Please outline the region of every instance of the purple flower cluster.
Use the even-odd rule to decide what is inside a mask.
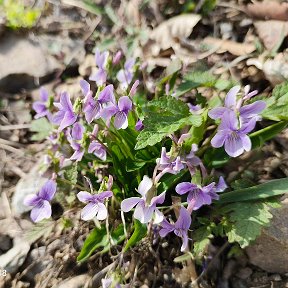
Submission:
[[[244,92],[244,96],[237,101],[237,95],[240,90],[240,86],[234,86],[227,94],[225,100],[224,107],[218,107],[210,110],[208,114],[211,119],[221,119],[221,122],[218,128],[216,135],[212,138],[211,143],[212,147],[218,148],[223,146],[228,155],[232,157],[236,157],[240,155],[245,151],[251,151],[251,141],[248,135],[255,127],[257,121],[261,120],[261,116],[259,114],[265,109],[266,105],[264,101],[255,101],[254,103],[243,106],[244,101],[248,100],[252,97],[257,94],[257,91],[253,91],[249,93],[249,87],[245,87]]]

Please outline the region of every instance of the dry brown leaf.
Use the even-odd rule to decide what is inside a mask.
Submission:
[[[274,59],[269,59],[265,61],[262,59],[252,58],[246,61],[248,66],[253,65],[257,67],[258,69],[262,70],[264,74],[266,79],[274,86],[281,83],[286,80],[288,80],[288,54],[286,53],[280,53],[276,55]]]
[[[219,47],[217,50],[218,53],[230,52],[232,54],[236,56],[240,56],[249,54],[255,51],[256,47],[252,44],[244,43],[240,43],[229,40],[224,40],[211,37],[207,37],[201,42],[205,45],[212,46],[211,49]]]
[[[150,43],[147,43],[146,48],[150,50],[154,56],[159,54],[160,50],[164,50],[168,49],[172,47],[182,39],[186,38],[192,33],[194,26],[198,23],[202,16],[195,14],[184,14],[171,18],[168,20],[163,22],[153,30],[150,34]]]
[[[280,46],[285,37],[288,35],[288,22],[281,21],[277,20],[271,20],[267,21],[258,21],[254,23],[256,29],[259,36],[263,42],[265,48],[271,51],[274,47],[279,46]]]
[[[286,21],[288,20],[288,3],[281,3],[274,1],[265,1],[263,2],[256,2],[252,4],[248,4],[245,9],[247,14],[251,17],[257,18],[260,19],[272,19]]]

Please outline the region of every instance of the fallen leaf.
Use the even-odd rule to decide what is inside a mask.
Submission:
[[[252,44],[244,43],[240,43],[229,40],[224,40],[211,37],[205,37],[207,38],[203,39],[203,44],[208,46],[212,46],[211,49],[215,48],[218,53],[230,52],[232,54],[236,56],[240,56],[249,54],[255,51],[256,47]],[[218,50],[217,48],[218,45]]]
[[[266,49],[270,50],[270,51],[274,49],[275,47],[279,47],[283,41],[284,39],[288,34],[288,22],[281,21],[277,20],[270,20],[268,21],[258,21],[254,23],[255,27],[256,27],[257,33],[262,41]]]
[[[254,58],[248,59],[246,63],[247,63],[248,66],[254,65],[255,66],[260,70],[262,70],[264,74],[266,79],[274,86],[281,83],[286,80],[288,80],[288,54],[286,53],[279,53],[272,59],[262,60],[264,59],[258,58]]]
[[[161,50],[168,50],[171,46],[174,50],[174,45],[178,43],[181,39],[187,38],[192,32],[194,27],[200,20],[202,16],[195,14],[184,14],[177,16],[163,22],[161,24],[151,31],[148,43],[145,45],[144,49],[151,51],[152,55],[157,56]]]
[[[248,4],[245,9],[247,14],[251,17],[261,19],[272,19],[286,21],[288,20],[288,3],[281,3],[274,1],[266,1],[262,2],[255,2],[252,4]]]

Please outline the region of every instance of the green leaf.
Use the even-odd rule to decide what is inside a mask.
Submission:
[[[193,252],[197,255],[202,255],[205,250],[207,246],[210,242],[210,240],[213,236],[211,232],[211,230],[209,226],[207,227],[203,227],[203,226],[194,231],[193,236],[194,245]]]
[[[171,134],[186,125],[192,125],[196,127],[200,126],[202,123],[202,117],[199,115],[191,115],[187,104],[183,103],[183,102],[172,97],[168,96],[169,97],[163,97],[158,100],[151,101],[147,106],[146,111],[146,117],[143,122],[145,127],[145,129],[141,131],[137,138],[137,143],[135,147],[136,150],[145,148],[147,146],[152,146],[159,142],[166,136]]]
[[[272,96],[267,99],[262,99],[266,102],[267,106],[265,110],[264,110],[262,114],[263,118],[269,119],[275,121],[288,120],[288,81],[276,86],[275,87],[272,93]]]
[[[190,252],[186,252],[186,253],[175,258],[174,259],[173,261],[176,263],[180,263],[188,260],[194,259],[193,254]]]
[[[266,141],[271,139],[273,138],[282,131],[288,126],[288,121],[281,121],[276,123],[257,131],[249,135],[250,138],[252,142],[252,145],[253,149],[263,146],[263,145]]]
[[[74,165],[68,166],[69,167],[65,168],[64,173],[64,178],[70,182],[73,187],[77,182],[78,172],[77,168],[78,168],[77,162],[76,162],[74,163],[72,164]]]
[[[229,207],[232,211],[229,219],[232,225],[231,224],[230,230],[226,232],[228,237],[228,241],[232,243],[237,241],[242,248],[248,246],[251,241],[253,241],[260,235],[262,228],[269,225],[270,221],[273,216],[269,211],[269,207],[266,203],[256,202],[248,202],[243,205],[243,203],[235,203],[230,205]]]
[[[30,129],[31,131],[36,133],[31,138],[31,140],[36,141],[40,141],[44,139],[49,136],[50,133],[53,129],[53,127],[48,120],[44,117],[39,119],[31,121],[31,127]]]
[[[280,195],[288,192],[288,178],[281,178],[283,179],[272,180],[266,183],[265,183],[255,186],[248,188],[232,191],[233,192],[222,193],[218,202],[219,204],[226,203],[244,201],[248,201],[268,198],[271,197]]]
[[[132,235],[128,241],[124,248],[124,252],[125,252],[130,248],[134,246],[146,236],[147,232],[147,226],[146,224],[142,224],[140,221],[135,219],[134,224],[134,231]]]
[[[180,96],[185,94],[193,89],[200,87],[212,87],[215,85],[217,78],[210,73],[211,72],[203,71],[193,71],[184,76],[184,82],[180,84],[178,88],[176,90],[175,96],[176,98]]]
[[[87,260],[94,251],[98,248],[102,246],[103,248],[107,243],[108,241],[106,233],[106,229],[105,225],[103,225],[99,228],[94,228],[90,234],[88,236],[85,241],[80,253],[77,258],[77,261],[81,262]]]

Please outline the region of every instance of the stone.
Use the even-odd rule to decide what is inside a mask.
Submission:
[[[48,178],[42,176],[40,172],[39,171],[39,165],[36,164],[27,175],[26,177],[20,179],[17,184],[12,199],[12,210],[14,214],[18,216],[26,212],[30,211],[33,207],[25,206],[23,203],[24,198],[28,195],[37,193],[39,190],[44,184],[48,179]]]
[[[8,273],[13,274],[17,272],[19,268],[24,262],[30,249],[30,244],[23,239],[21,238],[15,238],[13,242],[13,248],[9,250],[4,254],[0,256],[0,269],[6,270]]]
[[[11,249],[13,245],[12,243],[12,239],[7,235],[0,234],[0,254],[4,252],[6,252],[10,249]]]
[[[90,278],[89,275],[83,274],[84,275],[79,275],[77,276],[64,281],[63,281],[54,288],[68,288],[66,287],[73,288],[83,288],[85,284],[89,281]]]
[[[284,274],[288,272],[288,199],[286,198],[282,203],[282,208],[272,209],[273,218],[269,227],[263,230],[261,235],[257,238],[254,244],[246,248],[246,251],[252,264],[259,267],[264,270],[271,273],[275,273]]]
[[[43,50],[37,41],[36,41],[30,37],[20,36],[12,33],[4,37],[5,41],[0,41],[0,61],[1,65],[0,70],[0,90],[9,93],[16,93],[23,89],[32,89],[38,81],[36,81],[54,73],[62,67],[55,58],[50,55]]]

